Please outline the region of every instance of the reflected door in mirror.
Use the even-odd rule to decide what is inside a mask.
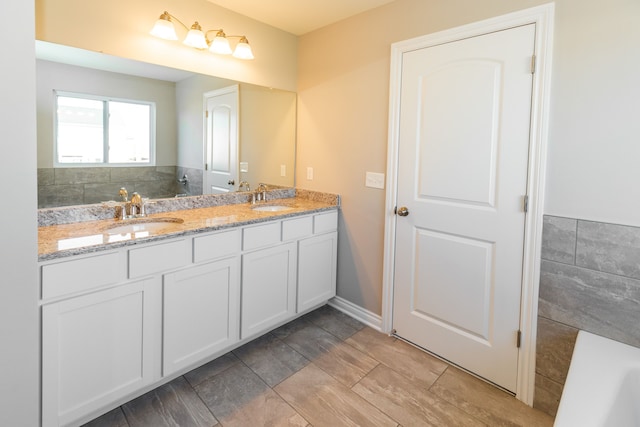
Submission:
[[[209,92],[204,95],[206,110],[205,118],[206,122],[205,143],[206,151],[204,178],[204,194],[218,194],[233,191],[237,183],[238,159],[238,84],[229,87]]]

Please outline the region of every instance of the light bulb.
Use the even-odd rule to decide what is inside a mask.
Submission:
[[[251,48],[247,39],[245,36],[242,36],[239,42],[236,46],[233,56],[237,58],[242,59],[249,60],[254,58]]]
[[[197,21],[192,25],[192,26],[183,42],[186,45],[199,49],[206,49],[208,46],[203,32],[201,27]]]
[[[175,28],[168,12],[165,11],[159,18],[150,32],[151,35],[164,39],[169,40],[178,40],[178,37],[175,31]]]
[[[218,31],[210,46],[209,51],[213,53],[220,54],[231,54],[232,52],[228,39],[223,31]]]

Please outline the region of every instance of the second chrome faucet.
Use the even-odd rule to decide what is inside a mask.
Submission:
[[[251,194],[251,203],[254,204],[257,202],[262,201],[266,201],[267,197],[267,188],[266,184],[262,183],[260,183],[257,188],[255,192]]]

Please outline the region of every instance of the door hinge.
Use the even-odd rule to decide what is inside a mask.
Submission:
[[[209,111],[207,109],[205,112],[205,116],[207,119],[209,115]]]
[[[536,68],[536,55],[532,55],[531,60],[531,74],[535,74]]]
[[[523,198],[523,209],[524,213],[526,213],[528,212],[529,202],[529,197],[528,195],[524,195]]]
[[[522,333],[521,330],[519,330],[517,331],[517,335],[516,344],[517,348],[520,348],[521,346]]]
[[[208,163],[205,163],[205,168],[204,166],[205,171],[208,170]]]

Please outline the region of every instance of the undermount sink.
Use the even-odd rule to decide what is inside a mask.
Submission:
[[[139,219],[125,220],[115,225],[109,227],[106,231],[107,234],[121,234],[156,231],[171,225],[183,223],[185,221],[180,218],[143,218]]]
[[[254,211],[269,212],[273,212],[284,211],[288,210],[293,209],[291,206],[281,205],[263,205],[261,206],[256,206],[252,208]]]

